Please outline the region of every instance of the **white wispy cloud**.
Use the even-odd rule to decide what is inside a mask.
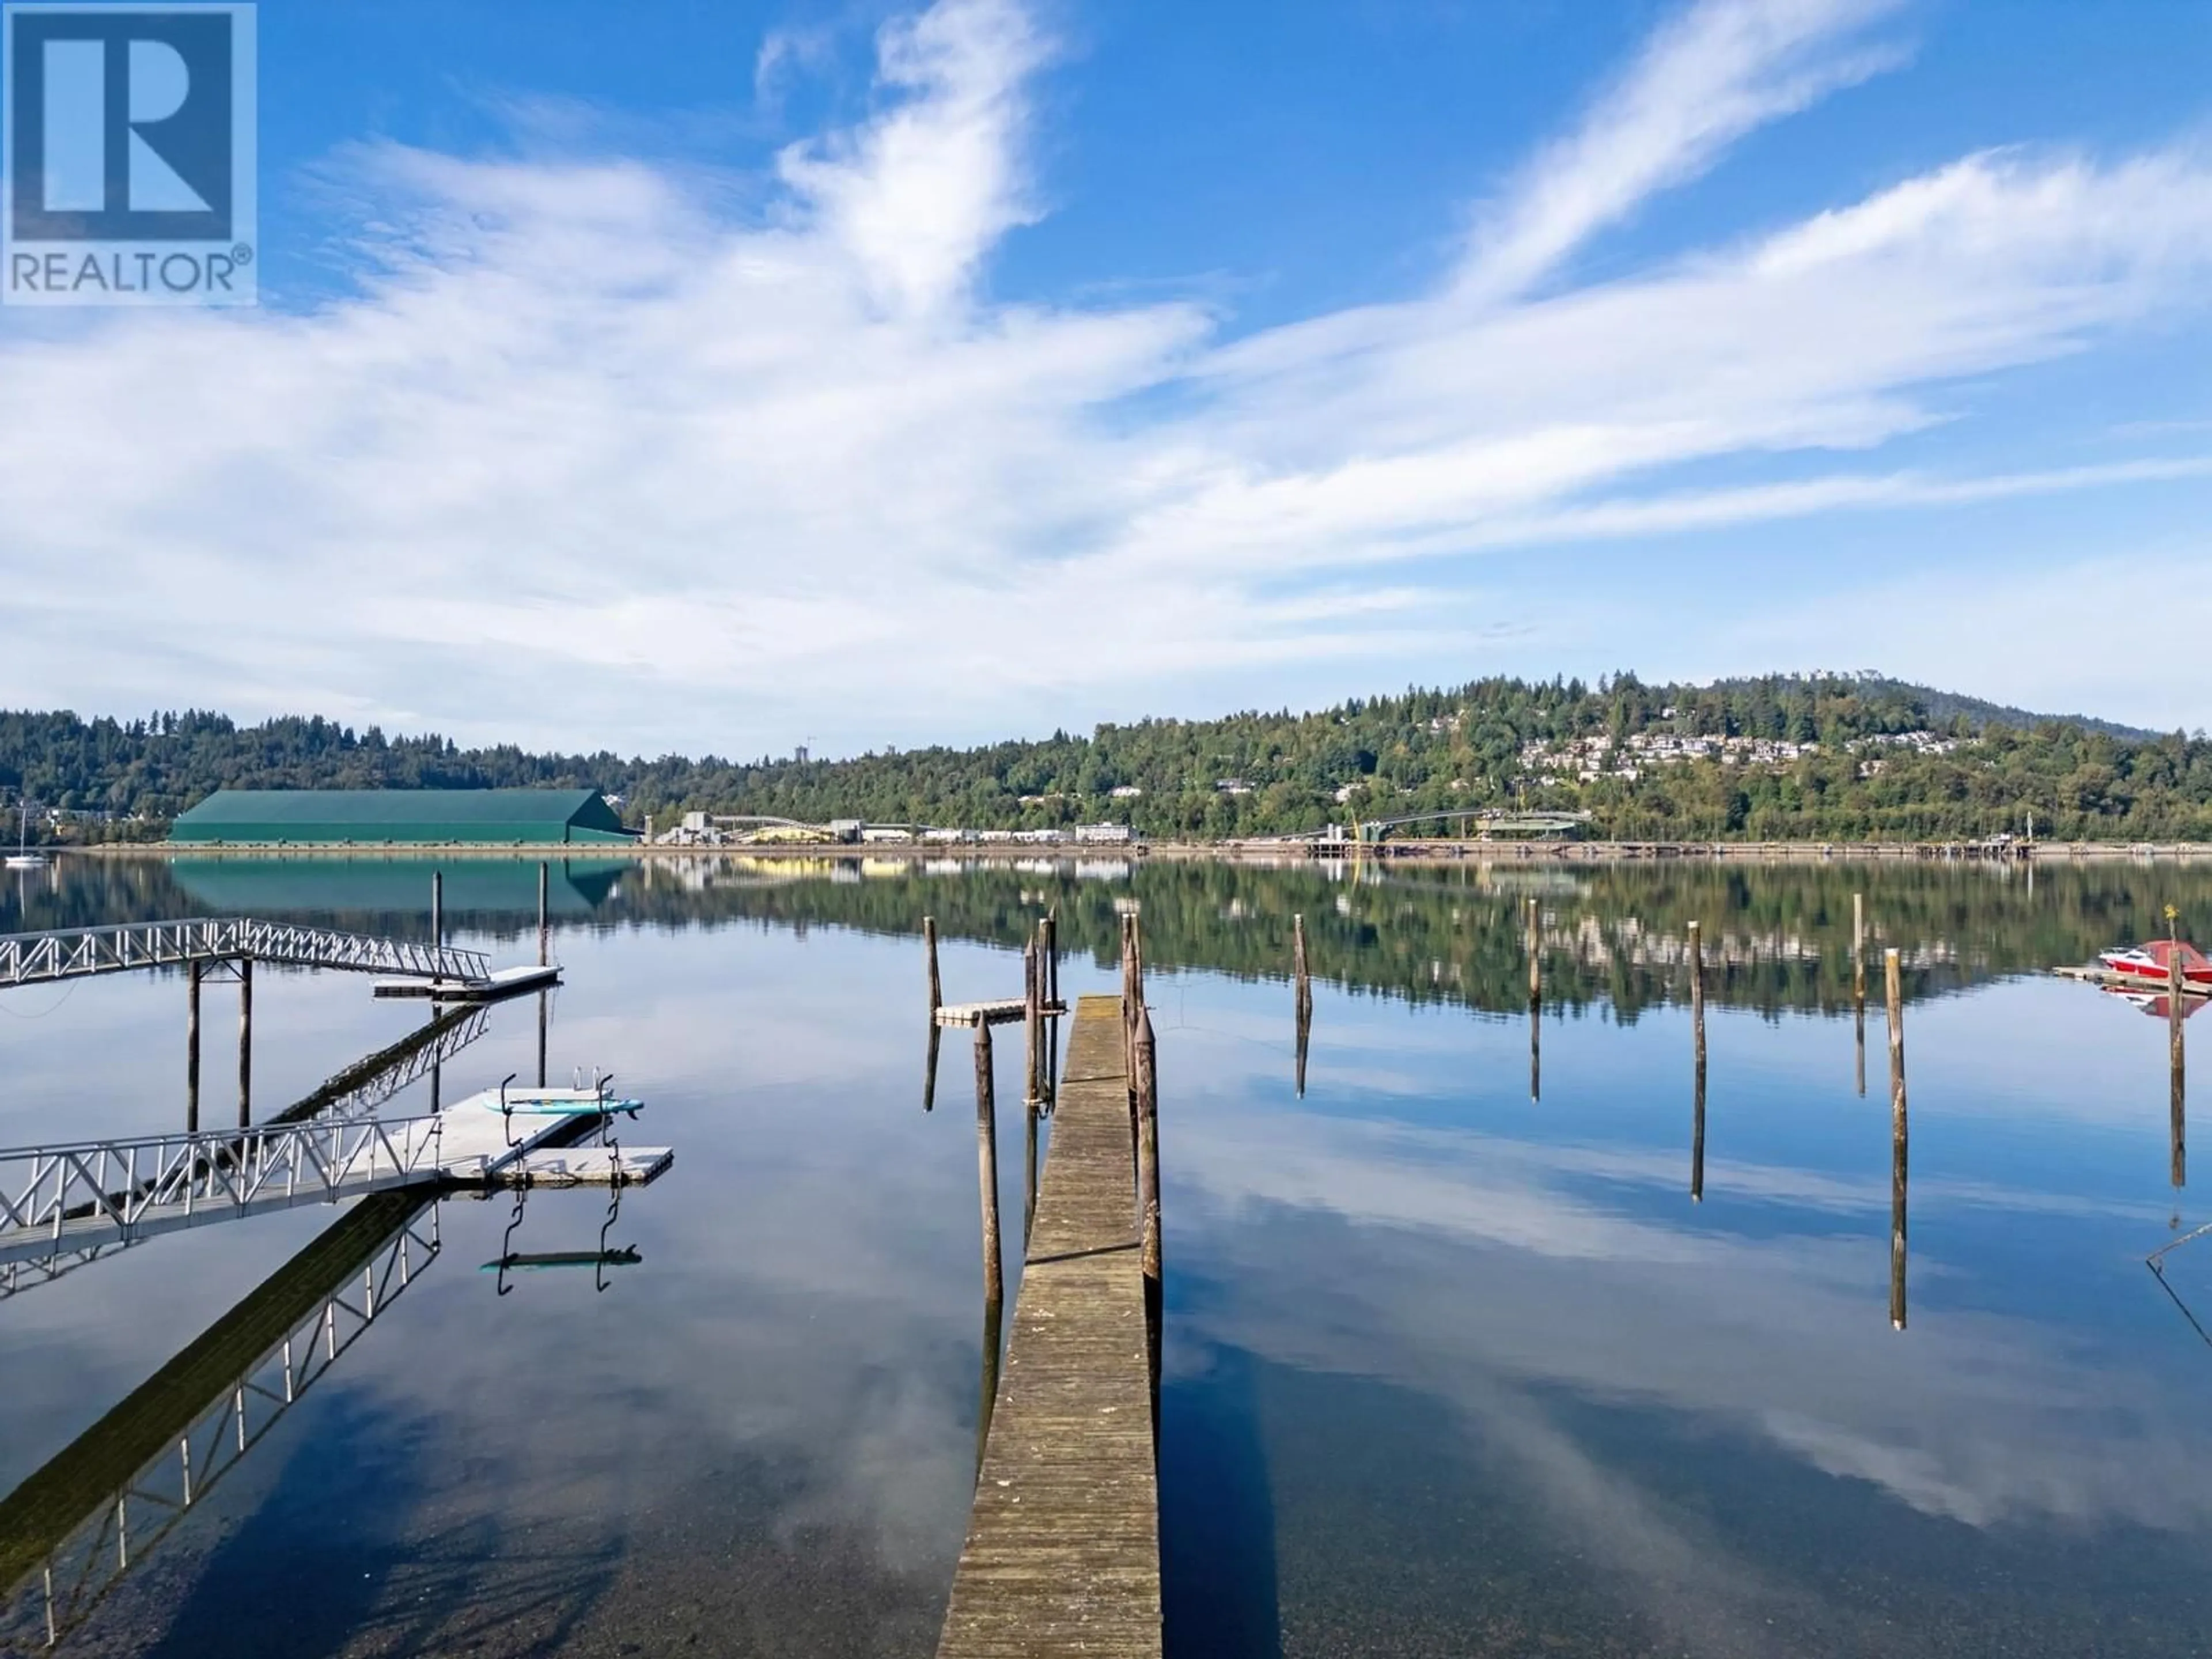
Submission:
[[[1731,142],[1896,60],[1874,0],[1705,1],[1668,21],[1620,78],[1477,216],[1463,261],[1428,293],[1234,337],[1212,305],[1170,300],[1006,303],[989,292],[990,260],[1041,209],[1033,122],[1052,33],[1018,0],[944,0],[879,32],[871,114],[793,145],[743,186],[615,155],[519,161],[367,145],[335,158],[356,292],[307,313],[9,319],[0,336],[0,612],[8,631],[0,702],[118,708],[190,702],[550,742],[756,751],[809,732],[823,746],[1077,723],[1186,690],[1342,661],[1346,675],[1454,655],[1523,623],[1455,562],[1498,547],[1671,532],[1878,505],[1907,509],[2194,475],[2187,455],[1954,478],[1862,457],[1975,412],[1966,380],[2091,349],[2124,330],[2195,314],[2212,261],[2212,164],[2185,146],[2115,161],[2017,149],[1967,156],[1810,218],[1597,285],[1559,286],[1575,249],[1714,163]],[[1670,489],[1668,468],[1788,454],[1790,482]],[[774,83],[805,56],[770,40],[759,72]],[[1820,473],[1823,452],[1850,452],[1849,471]]]
[[[1710,167],[1729,144],[1753,129],[1905,60],[1895,44],[1851,46],[1853,37],[1898,6],[1900,0],[1708,0],[1660,28],[1622,82],[1601,99],[1581,126],[1542,152],[1473,237],[1460,284],[1462,294],[1487,299],[1504,297],[1540,278],[1587,238],[1629,215],[1656,191],[1689,180]]]

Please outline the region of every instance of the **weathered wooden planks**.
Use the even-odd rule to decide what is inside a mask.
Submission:
[[[1006,1656],[1159,1656],[1161,1631],[1156,1470],[1121,1000],[1086,995],[1079,1003],[1006,1355],[968,1533],[939,1650],[939,1659],[1000,1659]]]

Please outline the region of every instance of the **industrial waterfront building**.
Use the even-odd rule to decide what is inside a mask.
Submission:
[[[172,826],[171,842],[204,845],[530,845],[629,842],[635,840],[601,793],[589,789],[501,789],[221,790],[181,815]]]

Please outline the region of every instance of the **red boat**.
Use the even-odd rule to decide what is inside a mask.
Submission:
[[[2190,943],[2155,939],[2137,946],[2112,949],[2100,953],[2099,961],[2110,972],[2162,988],[2170,983],[2170,960],[2175,954],[2179,956],[2185,984],[2212,992],[2212,960]]]

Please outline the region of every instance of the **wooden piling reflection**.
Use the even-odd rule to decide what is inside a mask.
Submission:
[[[942,1030],[933,1017],[928,1029],[927,1047],[923,1099],[923,1109],[926,1114],[933,1110],[933,1101],[938,1076]]]
[[[186,1054],[187,1133],[197,1133],[199,1127],[199,1094],[201,1032],[201,996],[204,963],[197,958],[187,963],[188,1005]]]
[[[1295,1060],[1295,1085],[1297,1095],[1303,1099],[1305,1091],[1308,1058],[1313,1006],[1310,958],[1302,913],[1293,916],[1292,966],[1294,983]]]
[[[2168,963],[2168,1006],[2170,1077],[2170,1180],[2177,1193],[2185,1186],[2185,1073],[2184,1024],[2185,1011],[2183,965],[2179,950],[2170,948]]]
[[[542,967],[550,965],[550,933],[549,913],[550,866],[548,861],[541,860],[538,872],[538,964]],[[540,1085],[544,1081],[541,1074]]]
[[[988,1022],[975,1024],[975,1057],[980,1194],[986,1301],[995,1304],[1004,1299],[995,1140],[995,1115],[993,1048]]]
[[[1528,999],[1530,1031],[1530,1097],[1533,1103],[1540,1100],[1540,1051],[1541,975],[1539,901],[1532,896],[1526,902],[1525,913],[1524,943],[1528,970]]]
[[[537,1084],[541,1089],[547,1085],[547,1058],[550,1021],[550,990],[540,990],[538,998],[537,1054]]]
[[[1854,1013],[1855,1036],[1855,1085],[1856,1096],[1863,1098],[1865,1094],[1865,1016],[1863,1002],[1855,1004]]]
[[[1908,1114],[1902,1024],[1901,965],[1899,951],[1892,947],[1884,952],[1885,991],[1888,1033],[1893,1120],[1893,1188],[1890,1310],[1893,1328],[1901,1331],[1906,1328],[1907,1194],[1908,1176]]]
[[[1311,1024],[1311,1012],[1310,1005],[1301,1002],[1297,1006],[1294,1015],[1295,1025],[1294,1079],[1297,1097],[1302,1099],[1305,1094]]]
[[[1702,972],[1702,939],[1700,924],[1693,919],[1687,925],[1691,1006],[1693,1037],[1693,1124],[1690,1194],[1694,1202],[1702,1203],[1705,1166],[1706,1109],[1706,1048]]]
[[[252,958],[241,957],[237,965],[240,989],[240,1015],[238,1068],[238,1121],[240,1127],[251,1125],[252,994]]]
[[[434,949],[441,949],[444,942],[442,897],[442,872],[434,870],[432,878],[431,917],[431,939]]]
[[[1865,1030],[1864,909],[1863,892],[1853,892],[1853,936],[1852,954],[1855,1036],[1855,1089],[1859,1098],[1865,1096]]]
[[[1529,1004],[1529,1093],[1532,1103],[1539,1103],[1540,1099],[1540,1001],[1533,996]]]

